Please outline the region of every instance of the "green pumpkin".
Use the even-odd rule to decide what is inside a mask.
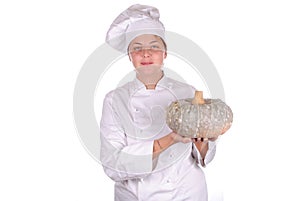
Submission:
[[[167,125],[175,132],[185,137],[196,138],[213,138],[217,137],[224,132],[229,129],[232,123],[233,119],[233,115],[232,111],[229,106],[225,104],[222,100],[218,99],[203,99],[202,91],[196,91],[194,99],[185,99],[176,101],[171,103],[167,109]]]

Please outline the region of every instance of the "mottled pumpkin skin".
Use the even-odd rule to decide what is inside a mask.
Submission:
[[[192,104],[192,99],[185,99],[183,100],[179,100],[171,103],[167,109],[167,125],[175,132],[181,135],[186,137],[197,138],[212,138],[217,137],[221,134],[223,130],[227,130],[231,126],[233,118],[233,113],[229,106],[225,104],[222,100],[218,99],[205,99],[205,104]]]

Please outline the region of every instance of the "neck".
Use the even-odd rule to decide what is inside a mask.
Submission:
[[[156,84],[147,84],[149,85],[145,85],[146,89],[151,89],[149,90],[154,89],[156,88]]]
[[[142,77],[144,76],[137,75],[137,78],[145,85],[146,89],[155,89],[157,84],[161,78],[162,78],[164,74],[163,75],[163,71],[160,71],[159,73],[153,76],[148,76]]]

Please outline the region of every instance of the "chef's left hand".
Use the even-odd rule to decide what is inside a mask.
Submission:
[[[213,137],[215,138],[192,138],[193,142],[196,143],[194,142],[199,142],[208,143],[208,141],[213,141],[217,140],[218,137]]]

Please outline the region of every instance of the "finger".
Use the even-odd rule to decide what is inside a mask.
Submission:
[[[192,139],[190,138],[183,138],[182,141],[183,143],[187,143],[192,142]]]
[[[203,141],[203,139],[201,138],[192,138],[192,140],[194,143],[197,142]]]

